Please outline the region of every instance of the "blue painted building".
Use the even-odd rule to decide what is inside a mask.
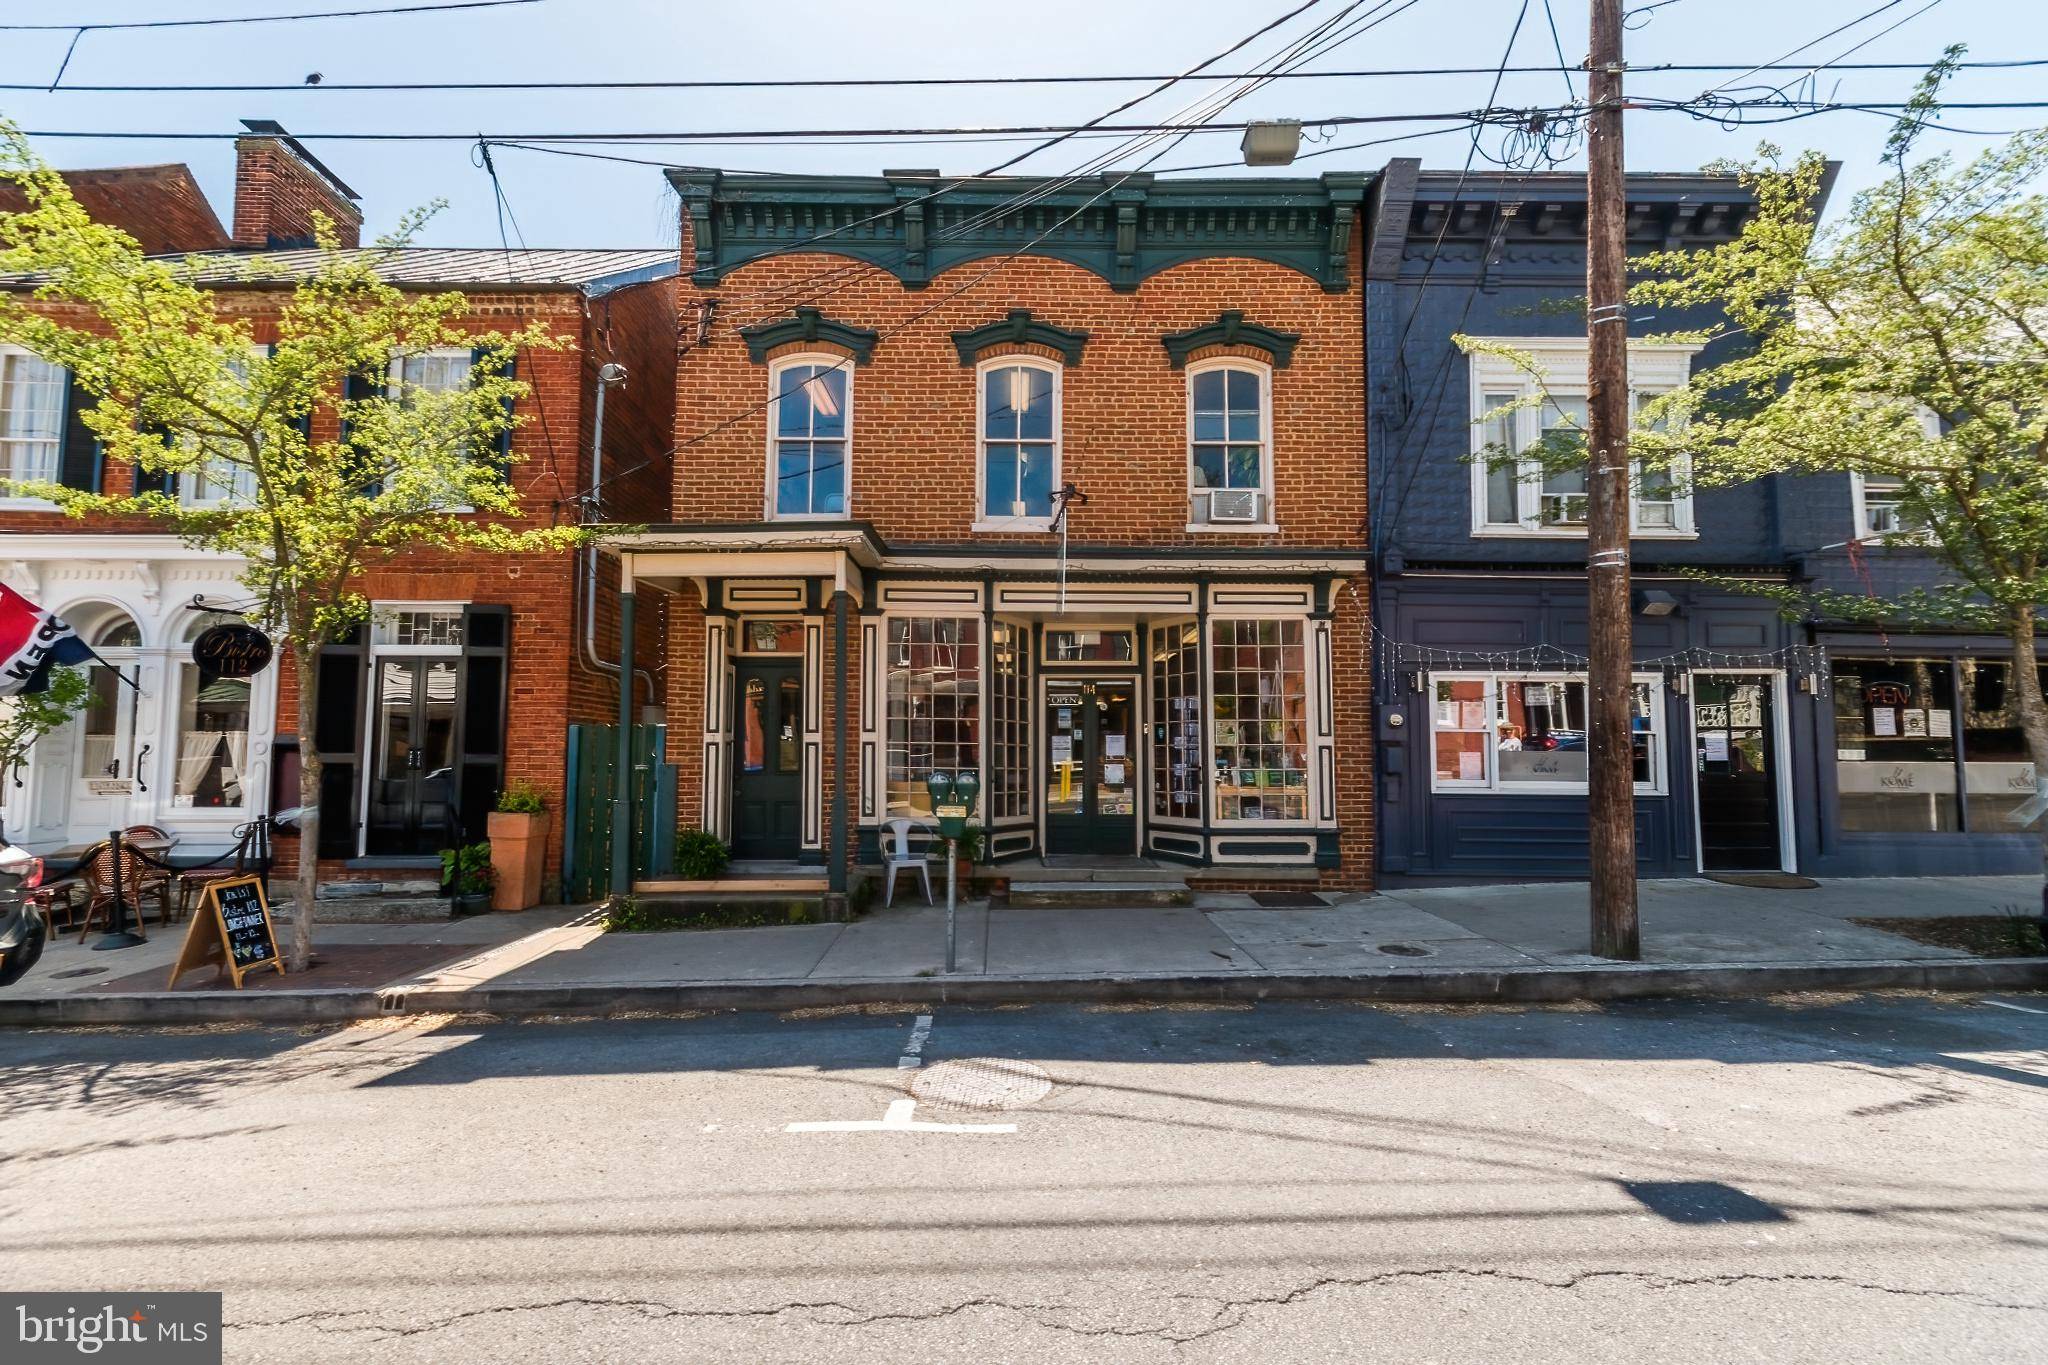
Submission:
[[[1577,878],[1587,873],[1584,656],[1587,648],[1583,474],[1506,467],[1482,450],[1519,450],[1584,415],[1585,179],[1569,173],[1436,172],[1396,159],[1376,181],[1367,210],[1365,257],[1380,870],[1388,880]],[[1933,573],[1921,554],[1849,543],[1885,528],[1885,492],[1841,476],[1767,479],[1735,488],[1695,490],[1654,477],[1638,478],[1632,499],[1638,857],[1644,877],[1738,870],[1856,876],[2018,871],[2039,865],[2036,845],[1996,823],[2033,785],[2006,698],[1998,641],[1942,636],[1878,635],[1783,619],[1775,603],[1741,586],[1817,583],[1880,592]],[[1738,234],[1754,201],[1732,176],[1651,174],[1629,177],[1629,250],[1709,248]],[[1631,385],[1640,400],[1715,362],[1725,339],[1704,347],[1631,344]],[[1635,309],[1629,330],[1637,338],[1714,324],[1717,320]],[[1457,334],[1511,344],[1524,360],[1459,348]]]

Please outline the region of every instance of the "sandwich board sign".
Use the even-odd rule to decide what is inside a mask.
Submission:
[[[174,986],[181,975],[209,963],[226,970],[238,990],[249,973],[269,966],[281,974],[285,972],[260,877],[251,876],[216,881],[206,885],[200,906],[194,915],[166,987]]]

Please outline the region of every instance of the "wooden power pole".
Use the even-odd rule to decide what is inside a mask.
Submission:
[[[1623,0],[1590,0],[1587,255],[1588,323],[1588,494],[1589,691],[1588,715],[1591,948],[1596,956],[1633,960],[1640,957],[1636,872],[1632,731],[1629,422],[1626,289],[1626,195],[1623,148]]]

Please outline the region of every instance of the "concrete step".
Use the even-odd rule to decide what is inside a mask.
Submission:
[[[622,916],[634,927],[659,928],[686,928],[753,927],[826,922],[824,894],[808,892],[744,891],[723,890],[685,893],[634,893],[631,909]]]
[[[1140,866],[1105,868],[1043,866],[1028,859],[1022,862],[995,865],[994,870],[998,875],[1007,874],[1013,882],[1022,881],[1033,883],[1103,883],[1126,885],[1143,883],[1178,884],[1187,880],[1190,869]]]
[[[1179,906],[1192,904],[1192,894],[1184,879],[1111,881],[1029,880],[1011,879],[1008,893],[1009,905],[1022,908],[1101,908]]]

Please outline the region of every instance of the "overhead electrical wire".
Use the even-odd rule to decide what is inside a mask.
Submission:
[[[447,0],[447,2],[388,7],[259,15],[76,23],[48,22],[29,23],[0,22],[0,31],[32,32],[37,31],[51,32],[145,30],[281,23],[340,18],[351,18],[493,8],[535,4],[543,0]]]

